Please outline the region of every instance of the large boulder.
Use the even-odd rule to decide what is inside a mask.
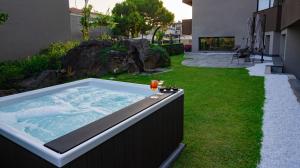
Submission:
[[[46,70],[39,74],[40,75],[35,76],[25,79],[19,83],[19,86],[24,89],[27,90],[32,90],[34,89],[47,87],[59,84],[61,81],[61,74],[55,70]]]
[[[137,40],[124,40],[119,42],[115,45],[109,41],[103,41],[93,40],[81,43],[78,47],[76,47],[68,52],[66,56],[62,60],[62,66],[69,76],[72,75],[76,78],[91,76],[100,76],[106,73],[122,73],[124,72],[135,73],[147,71],[150,69],[159,68],[164,65],[165,59],[164,55],[155,52],[151,52],[150,44],[148,40],[144,39]],[[120,50],[116,45],[120,45],[122,49],[123,46],[127,50]]]
[[[127,72],[129,67],[128,62],[128,53],[126,52],[111,50],[110,50],[107,55],[107,62],[106,66],[107,68],[107,72],[112,73],[118,73]]]
[[[101,58],[102,54],[101,52],[103,49],[111,47],[113,44],[109,41],[104,41],[92,40],[90,41],[82,42],[79,46],[74,48],[67,53],[67,55],[62,58],[62,66],[68,73],[72,73],[75,76],[79,77],[83,77],[91,75],[95,75],[97,76],[106,73],[105,64],[105,60],[104,62]]]
[[[0,90],[0,97],[5,96],[6,96],[18,93],[19,92],[15,89],[10,89],[6,90]]]
[[[84,77],[92,75],[95,76],[99,76],[106,73],[118,73],[127,72],[132,73],[137,72],[141,72],[145,71],[144,61],[148,54],[149,46],[149,41],[145,39],[139,40],[125,40],[118,42],[128,50],[126,51],[119,51],[113,49],[113,43],[109,41],[103,41],[93,40],[81,43],[78,47],[76,47],[68,52],[67,55],[62,58],[62,66],[64,70],[68,73],[73,75],[77,77]]]
[[[135,63],[134,67],[137,67],[136,71],[143,72],[145,71],[145,66],[144,62],[148,54],[150,47],[150,42],[146,39],[139,39],[137,40],[125,40],[121,42],[128,50],[128,58],[131,62],[134,61]]]

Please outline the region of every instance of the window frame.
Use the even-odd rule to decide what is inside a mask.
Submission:
[[[265,0],[265,1],[269,1],[268,6],[269,7],[260,9],[260,2],[263,0],[257,0],[257,11],[261,11],[275,7],[281,6],[284,0],[269,0]],[[275,5],[274,2],[277,1],[277,2]],[[273,1],[273,5],[272,2],[272,1]]]
[[[198,40],[198,51],[232,51],[234,48],[236,44],[236,37],[232,36],[227,36],[213,37],[205,36],[207,37],[202,36],[204,37],[199,37]],[[213,50],[209,49],[205,49],[203,48],[207,48],[202,46],[201,41],[203,39],[209,39],[213,40],[213,43],[219,43],[219,45],[213,47],[217,48],[217,50],[211,49]],[[233,43],[231,47],[229,48],[223,48],[219,47],[221,46],[220,40],[222,39],[228,39],[233,41]]]

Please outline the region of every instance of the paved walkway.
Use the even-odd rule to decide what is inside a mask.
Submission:
[[[239,61],[239,65],[237,59],[234,59],[232,63],[231,62],[233,53],[186,53],[185,56],[185,60],[181,63],[186,66],[197,67],[207,67],[226,68],[242,68],[254,66],[252,62],[245,62],[243,58],[240,58]],[[266,61],[271,59],[266,58]],[[259,57],[256,59],[259,60]]]
[[[263,67],[267,64],[258,64],[253,67],[248,68],[250,75],[259,76],[265,76],[265,94],[266,98],[264,106],[263,127],[263,136],[261,152],[261,160],[258,166],[260,168],[299,168],[300,166],[300,105],[292,89],[290,84],[288,75],[284,75],[264,74],[264,69]]]

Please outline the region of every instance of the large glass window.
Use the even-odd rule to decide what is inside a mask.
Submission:
[[[199,40],[199,50],[204,51],[228,51],[233,50],[233,49],[235,45],[235,38],[233,37],[200,37]]]
[[[262,10],[270,8],[281,5],[283,0],[258,0],[258,9],[259,11]]]

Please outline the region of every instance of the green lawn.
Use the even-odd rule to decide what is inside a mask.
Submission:
[[[172,57],[172,67],[173,71],[165,73],[148,76],[138,75],[118,75],[116,80],[148,84],[151,79],[158,79],[163,80],[170,84],[175,85],[185,90],[185,108],[184,143],[187,145],[180,157],[174,165],[175,168],[180,168],[184,167],[189,168],[195,167],[212,168],[238,168],[246,168],[250,167],[255,168],[259,160],[260,156],[259,152],[262,135],[262,110],[264,99],[264,87],[263,83],[264,79],[261,77],[250,77],[246,69],[227,69],[205,68],[193,68],[182,66],[181,63],[183,56]]]

